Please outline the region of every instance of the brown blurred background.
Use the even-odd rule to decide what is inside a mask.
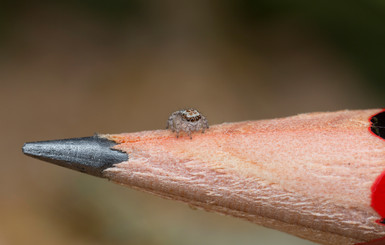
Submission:
[[[298,238],[233,218],[191,209],[183,204],[166,200],[120,186],[107,181],[55,166],[25,156],[20,152],[24,142],[31,141],[88,136],[98,133],[119,133],[164,128],[170,113],[183,107],[197,107],[207,116],[211,124],[235,121],[264,119],[287,116],[305,112],[376,108],[385,102],[383,95],[385,76],[385,4],[381,1],[268,1],[236,0],[214,1],[146,1],[132,0],[24,1],[2,1],[0,11],[0,98],[1,106],[0,237],[0,244],[216,244],[313,244]]]

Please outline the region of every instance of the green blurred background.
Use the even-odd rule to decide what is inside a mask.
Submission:
[[[298,238],[233,218],[191,209],[186,205],[145,194],[93,177],[52,165],[25,156],[20,152],[24,142],[85,136],[101,133],[119,133],[164,128],[170,112],[186,107],[197,107],[207,116],[211,124],[226,122],[263,119],[287,116],[305,112],[374,108],[381,107],[385,101],[383,95],[385,76],[385,5],[383,1],[288,1],[276,0],[268,1],[236,0],[214,1],[141,1],[137,0],[21,1],[1,1],[0,16],[0,107],[1,113],[0,230],[0,244],[206,244],[313,244]]]

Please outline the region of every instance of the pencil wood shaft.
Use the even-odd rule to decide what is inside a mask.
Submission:
[[[349,244],[368,241],[385,236],[385,228],[374,221],[381,218],[371,207],[371,187],[374,181],[385,168],[385,141],[371,133],[369,118],[381,110],[365,110],[361,111],[342,111],[330,113],[311,113],[281,119],[232,123],[213,126],[204,134],[194,134],[192,141],[188,136],[177,138],[171,132],[162,130],[102,136],[118,143],[114,148],[128,153],[130,157],[129,161],[117,164],[103,171],[103,175],[110,180],[159,195],[163,197],[182,201],[207,210],[243,218],[258,224],[290,233],[322,244]]]

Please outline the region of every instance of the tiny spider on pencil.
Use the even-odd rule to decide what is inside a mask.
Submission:
[[[209,128],[208,122],[205,116],[202,115],[198,110],[190,108],[191,109],[180,110],[172,113],[169,118],[168,120],[167,127],[165,128],[173,130],[172,131],[172,132],[176,132],[177,136],[177,138],[179,137],[179,133],[182,131],[186,133],[189,135],[191,140],[192,138],[191,133],[194,131],[198,131],[202,130],[203,134],[205,130]]]

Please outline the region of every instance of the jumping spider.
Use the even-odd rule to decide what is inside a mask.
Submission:
[[[177,139],[179,136],[180,131],[187,133],[191,140],[192,138],[191,133],[194,131],[198,131],[202,130],[203,134],[205,130],[209,128],[208,122],[205,116],[202,115],[198,110],[190,108],[191,109],[180,110],[172,113],[169,118],[168,121],[166,129],[171,129],[172,131],[177,133]]]

